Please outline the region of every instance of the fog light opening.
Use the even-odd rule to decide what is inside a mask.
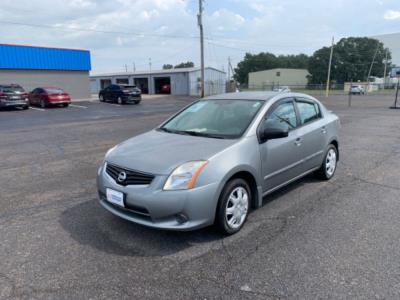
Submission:
[[[176,217],[176,221],[180,224],[183,224],[187,222],[188,221],[188,217],[185,215],[181,213],[179,214],[178,214],[174,217]]]

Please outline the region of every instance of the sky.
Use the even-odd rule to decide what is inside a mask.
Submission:
[[[91,51],[93,73],[117,72],[137,70],[148,70],[150,59],[152,70],[161,69],[163,64],[177,64],[183,61],[193,61],[197,67],[200,61],[199,46],[199,30],[197,24],[198,0],[1,0],[0,13],[0,43],[86,49]],[[266,51],[276,54],[311,54],[322,46],[329,46],[333,35],[337,40],[343,37],[354,36],[371,36],[396,32],[400,32],[400,0],[394,0],[244,0],[204,0],[205,59],[206,65],[226,70],[229,56],[234,66],[240,61],[246,52],[255,53]]]

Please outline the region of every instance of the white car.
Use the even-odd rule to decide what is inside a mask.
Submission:
[[[291,92],[290,88],[287,86],[279,86],[281,87],[277,87],[272,90],[275,92]]]
[[[356,94],[361,95],[365,94],[365,90],[364,87],[363,87],[359,85],[357,86],[351,86],[350,91],[351,94]]]

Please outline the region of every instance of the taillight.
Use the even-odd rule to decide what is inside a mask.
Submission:
[[[7,96],[5,93],[1,92],[0,93],[0,98],[6,98]]]

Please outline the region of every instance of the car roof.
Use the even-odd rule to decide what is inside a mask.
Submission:
[[[201,100],[241,100],[264,101],[268,101],[274,98],[277,100],[284,98],[303,98],[319,102],[317,99],[307,94],[301,93],[292,92],[264,91],[255,91],[251,92],[244,92],[228,93],[217,95],[206,97]],[[279,95],[281,97],[275,97]]]
[[[261,92],[245,92],[227,93],[218,95],[210,96],[203,99],[208,100],[253,100],[258,101],[262,100],[265,101],[283,93],[271,91],[263,91]]]

